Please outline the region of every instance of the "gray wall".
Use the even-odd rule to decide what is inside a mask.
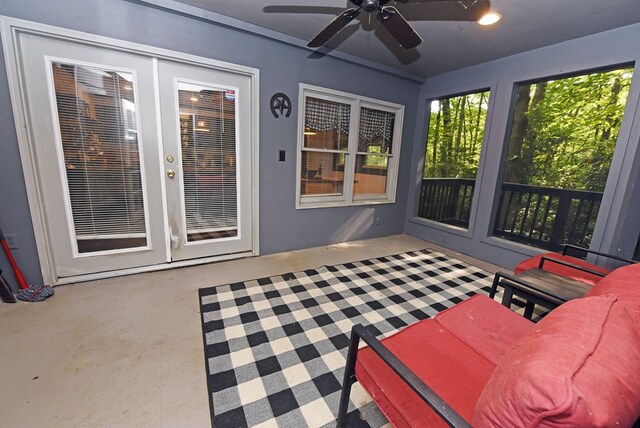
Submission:
[[[421,128],[417,129],[413,155],[411,187],[405,230],[410,234],[511,269],[517,262],[541,251],[504,240],[490,237],[492,226],[491,217],[501,177],[510,109],[514,86],[517,82],[630,62],[636,63],[633,81],[603,200],[592,243],[592,249],[631,257],[640,232],[640,185],[640,153],[638,146],[640,135],[640,23],[504,58],[429,79],[421,88],[417,120]],[[422,174],[426,135],[427,100],[488,87],[492,88],[484,142],[482,150],[469,230],[465,231],[416,217],[420,182]]]
[[[359,239],[402,233],[408,196],[411,155],[414,136],[419,83],[334,58],[312,56],[310,51],[194,18],[123,0],[59,0],[52,2],[37,0],[0,0],[0,14],[173,50],[257,68],[260,72],[260,237],[261,253],[266,254]],[[370,207],[350,207],[295,210],[295,175],[298,82],[307,83],[398,103],[406,106],[397,199],[397,203]],[[0,209],[0,224],[6,233],[16,233],[20,248],[14,253],[29,282],[37,283],[42,281],[37,256],[9,98],[5,67],[0,65],[0,167],[0,199],[3,203]],[[269,110],[269,99],[276,92],[283,92],[289,95],[294,105],[294,111],[289,119],[274,119]],[[276,161],[279,149],[287,150],[287,159],[284,163]],[[5,258],[0,256],[0,268],[7,269]],[[375,217],[380,217],[380,226],[372,225]]]

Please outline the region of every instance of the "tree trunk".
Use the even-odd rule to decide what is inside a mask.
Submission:
[[[544,120],[542,109],[542,104],[546,95],[547,82],[539,82],[536,86],[532,100],[528,110],[528,126],[526,138],[522,150],[522,173],[521,178],[523,183],[532,184],[533,179],[539,175],[537,170],[540,169],[544,170],[546,163],[539,165],[534,164],[536,152],[543,151],[547,157],[554,156],[555,152],[554,147],[541,147],[538,141],[538,131]]]
[[[521,183],[521,174],[523,165],[522,160],[522,150],[528,125],[528,119],[527,115],[530,99],[530,85],[519,85],[514,112],[513,122],[509,146],[509,151],[504,176],[504,182]]]
[[[456,178],[460,174],[461,170],[459,163],[460,161],[460,150],[462,137],[462,133],[464,125],[465,120],[465,116],[466,96],[462,96],[460,101],[458,105],[458,109],[459,113],[457,120],[457,131],[456,135],[454,152],[455,156],[453,165]]]
[[[438,159],[437,156],[438,145],[440,144],[440,138],[441,116],[441,108],[439,108],[437,113],[436,120],[436,124],[435,128],[434,137],[430,140],[432,140],[432,157],[431,176],[436,178],[437,164]]]
[[[452,145],[451,115],[450,103],[450,99],[445,99],[441,101],[441,107],[443,119],[443,135],[440,148],[440,177],[447,177],[448,170],[447,166],[449,163],[449,156]]]
[[[619,120],[614,113],[609,112],[606,116],[603,124],[603,129],[598,143],[593,151],[591,158],[591,167],[585,184],[585,190],[599,191],[603,191],[605,186],[609,168],[609,162],[613,152],[616,142],[612,140],[612,130],[619,128]],[[612,105],[615,105],[622,90],[621,78],[617,77],[611,87],[607,109]],[[614,147],[607,147],[612,144]]]
[[[480,96],[480,100],[478,106],[476,122],[473,132],[471,140],[471,154],[475,154],[478,141],[478,137],[480,134],[480,123],[482,115],[482,106],[484,102],[484,92]],[[483,126],[484,128],[484,123]],[[480,143],[481,145],[481,140]]]

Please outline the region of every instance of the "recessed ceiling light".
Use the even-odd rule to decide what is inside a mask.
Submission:
[[[486,26],[491,25],[496,23],[502,19],[502,17],[500,14],[493,12],[488,12],[480,18],[477,22],[481,25]]]

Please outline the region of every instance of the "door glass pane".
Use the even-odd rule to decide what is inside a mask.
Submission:
[[[189,242],[238,236],[238,229],[236,170],[236,119],[235,90],[220,89],[180,82],[178,85],[180,130],[187,238]]]
[[[509,240],[551,250],[557,250],[567,243],[589,248],[613,156],[632,78],[633,67],[618,69],[518,85],[507,155],[505,159],[503,180],[499,195],[493,234]]]
[[[347,155],[340,153],[308,151],[302,151],[302,160],[301,164],[302,172],[301,183],[301,196],[333,195],[338,196],[343,194],[344,173],[345,159]]]
[[[147,239],[138,140],[133,75],[99,68],[54,62],[52,67],[58,117],[72,214],[78,251],[84,253],[147,246]]]
[[[483,138],[488,106],[489,90],[459,96],[449,97],[431,101],[428,133],[426,145],[425,160],[418,212],[419,217],[463,228],[468,229]]]

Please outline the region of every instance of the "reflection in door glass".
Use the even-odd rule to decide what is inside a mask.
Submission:
[[[237,213],[236,161],[236,94],[234,90],[218,89],[181,82],[178,86],[180,130],[187,238],[188,242],[233,237],[238,236]]]
[[[147,238],[139,152],[133,77],[131,73],[116,72],[94,67],[53,62],[52,67],[58,117],[72,214],[78,251],[84,253],[147,246]]]

